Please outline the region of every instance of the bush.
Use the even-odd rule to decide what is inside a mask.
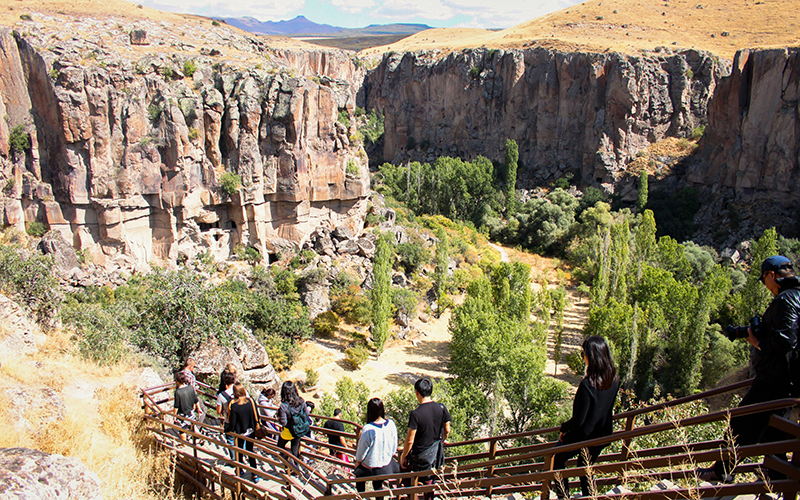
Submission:
[[[304,371],[306,376],[305,385],[308,387],[315,387],[319,380],[319,375],[317,371],[312,368],[309,368]]]
[[[9,141],[9,145],[14,153],[19,154],[30,150],[31,146],[29,134],[25,131],[25,126],[20,124],[13,127],[10,132]]]
[[[58,282],[52,273],[52,258],[38,253],[27,255],[21,250],[12,246],[2,245],[0,249],[0,288],[7,294],[21,305],[33,313],[37,321],[45,325],[49,325],[50,320],[55,316],[62,302],[62,295]]]
[[[482,71],[480,67],[476,66],[474,66],[469,70],[469,75],[471,79],[477,79],[480,75],[481,71]]]
[[[345,109],[341,109],[338,114],[337,120],[338,122],[343,124],[346,128],[350,129],[350,119],[349,112]]]
[[[372,109],[367,117],[367,121],[359,129],[359,131],[366,141],[373,144],[377,143],[383,135],[385,130],[385,119],[383,113],[376,113],[374,109]]]
[[[221,175],[220,180],[220,187],[222,191],[229,195],[232,195],[236,193],[241,185],[241,177],[234,173],[230,172],[226,172]]]
[[[195,140],[199,137],[200,133],[198,129],[193,127],[191,127],[190,129],[189,127],[188,138],[191,142]]]
[[[31,21],[32,19],[31,15],[27,14],[22,14],[19,16],[20,20],[27,21]]]
[[[162,107],[157,104],[153,103],[148,106],[148,116],[151,123],[154,124],[158,123],[163,111]]]
[[[160,74],[166,79],[171,79],[174,77],[175,73],[173,69],[171,67],[165,66],[160,69]]]
[[[345,285],[335,283],[331,290],[331,306],[334,311],[349,322],[357,324],[365,325],[370,323],[370,306],[369,301],[364,295],[362,289],[358,285],[350,283]]]
[[[416,313],[418,302],[417,295],[411,290],[403,288],[393,288],[392,303],[395,310],[395,317],[402,313],[412,317]]]
[[[262,256],[260,252],[255,248],[250,246],[245,249],[243,253],[244,259],[251,265],[256,265],[262,261]]]
[[[264,347],[269,357],[270,362],[276,370],[281,371],[290,369],[300,352],[300,348],[290,339],[273,334],[267,334],[258,330],[255,334]]]
[[[356,370],[366,362],[369,356],[369,351],[365,346],[361,345],[356,345],[356,346],[349,348],[345,350],[345,361],[350,365],[353,370]]]
[[[327,311],[317,316],[312,322],[312,327],[314,330],[316,335],[322,337],[330,337],[338,331],[340,322],[339,316],[333,311]]]
[[[216,20],[213,20],[211,24],[215,27],[219,27],[220,26],[220,22]]]
[[[566,362],[571,371],[577,376],[583,377],[585,373],[585,364],[582,356],[580,350],[573,350],[566,358]]]
[[[197,66],[194,60],[186,60],[183,67],[183,72],[185,76],[191,78],[197,70]]]
[[[421,239],[412,237],[411,241],[399,244],[396,251],[399,257],[399,262],[406,274],[412,274],[422,266],[430,262],[431,256],[430,250],[425,247]]]
[[[360,173],[360,169],[356,163],[352,160],[349,160],[346,167],[346,173],[348,174],[355,175],[359,175]]]
[[[690,137],[690,139],[695,140],[699,139],[704,135],[705,129],[705,125],[701,125],[694,128]]]
[[[46,224],[36,221],[31,222],[27,223],[26,232],[29,235],[35,238],[41,238],[49,230]]]

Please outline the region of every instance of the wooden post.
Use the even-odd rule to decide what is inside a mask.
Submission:
[[[630,451],[631,438],[626,438],[623,442],[622,457],[622,461],[626,461],[629,459]],[[626,423],[625,430],[629,431],[633,430],[635,423],[635,415],[627,418]]]
[[[542,481],[541,493],[540,500],[548,500],[550,495],[549,484],[549,480],[544,480],[546,481]],[[554,462],[554,453],[549,455],[545,456],[545,461],[544,470],[552,471]]]
[[[489,459],[493,461],[496,457],[497,439],[492,439],[490,443],[489,455]],[[494,477],[494,465],[492,464],[489,468],[487,472],[488,479]],[[491,498],[493,488],[490,484],[487,488],[486,494],[487,498]]]

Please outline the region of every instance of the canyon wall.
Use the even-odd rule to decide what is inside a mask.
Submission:
[[[112,20],[107,35],[93,25],[94,37],[80,38],[44,27],[24,34],[0,31],[0,115],[0,158],[4,225],[24,228],[25,222],[39,221],[60,232],[77,248],[87,250],[98,263],[124,255],[138,263],[167,262],[209,251],[219,259],[228,258],[236,245],[255,246],[265,255],[286,247],[299,247],[316,228],[344,226],[357,234],[363,226],[369,183],[366,155],[353,130],[336,121],[340,110],[352,110],[363,73],[345,55],[309,51],[294,53],[271,52],[253,38],[222,35],[232,49],[228,58],[218,49],[201,48],[200,54],[182,54],[174,41],[170,47],[138,50]],[[31,137],[29,151],[13,146],[15,126]],[[242,181],[237,189],[222,189],[224,174],[237,174]]]
[[[695,126],[706,124],[706,108],[721,75],[729,71],[723,62],[707,53],[688,51],[668,55],[630,56],[613,53],[569,53],[538,48],[523,50],[476,50],[454,53],[438,59],[425,52],[386,55],[379,66],[367,76],[361,98],[369,109],[375,108],[385,114],[384,160],[394,162],[446,155],[470,158],[480,155],[502,162],[506,138],[517,140],[522,168],[520,173],[522,184],[537,185],[577,172],[581,180],[590,184],[604,183],[611,192],[617,177],[641,149],[668,136],[688,136]]]

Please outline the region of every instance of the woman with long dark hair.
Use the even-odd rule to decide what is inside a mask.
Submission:
[[[281,403],[278,408],[277,416],[282,429],[281,433],[278,438],[277,445],[280,448],[285,449],[287,443],[291,442],[291,454],[298,458],[301,439],[307,434],[309,421],[307,422],[306,429],[306,433],[301,435],[294,435],[297,431],[295,416],[300,415],[307,419],[306,403],[299,395],[295,384],[291,381],[287,381],[282,384],[280,393]]]
[[[572,418],[562,424],[557,446],[565,445],[610,435],[613,431],[613,408],[619,388],[619,382],[613,360],[605,338],[598,336],[591,336],[584,340],[582,347],[582,353],[586,369],[585,376],[579,386],[574,400]],[[602,445],[555,454],[553,470],[564,469],[567,460],[579,454],[578,467],[582,467],[595,463],[605,445]],[[555,484],[555,491],[559,499],[569,498],[569,488],[567,478]],[[587,476],[580,476],[582,496],[595,495],[589,489],[589,482]]]
[[[367,423],[362,430],[358,442],[355,460],[357,464],[353,475],[357,478],[399,473],[400,468],[398,462],[393,458],[397,449],[398,441],[396,425],[392,420],[385,418],[385,409],[382,400],[378,398],[372,398],[367,404]],[[366,483],[357,481],[356,486],[357,492],[364,492]],[[374,491],[382,489],[382,481],[372,481]]]
[[[258,425],[258,421],[256,415],[256,403],[249,397],[245,388],[241,383],[237,382],[233,385],[234,398],[229,404],[228,419],[225,425],[225,429],[226,433],[234,433],[238,435],[236,438],[236,446],[253,454],[253,442],[243,438],[252,436]],[[252,456],[248,456],[249,465],[253,469],[257,469],[257,460]],[[238,460],[241,464],[245,462],[245,457],[243,453],[238,452]],[[259,476],[252,475],[253,483],[258,482]],[[244,471],[240,474],[244,477],[252,474]]]

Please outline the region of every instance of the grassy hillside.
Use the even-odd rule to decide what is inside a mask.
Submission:
[[[498,32],[482,30],[448,29],[427,30],[391,45],[365,50],[362,55],[376,55],[390,50],[397,51],[432,49],[448,51],[473,47],[516,48],[540,46],[569,50],[612,51],[631,53],[663,47],[674,49],[703,49],[730,59],[741,48],[794,46],[800,44],[800,11],[796,0],[591,0],[563,10],[531,20]]]

